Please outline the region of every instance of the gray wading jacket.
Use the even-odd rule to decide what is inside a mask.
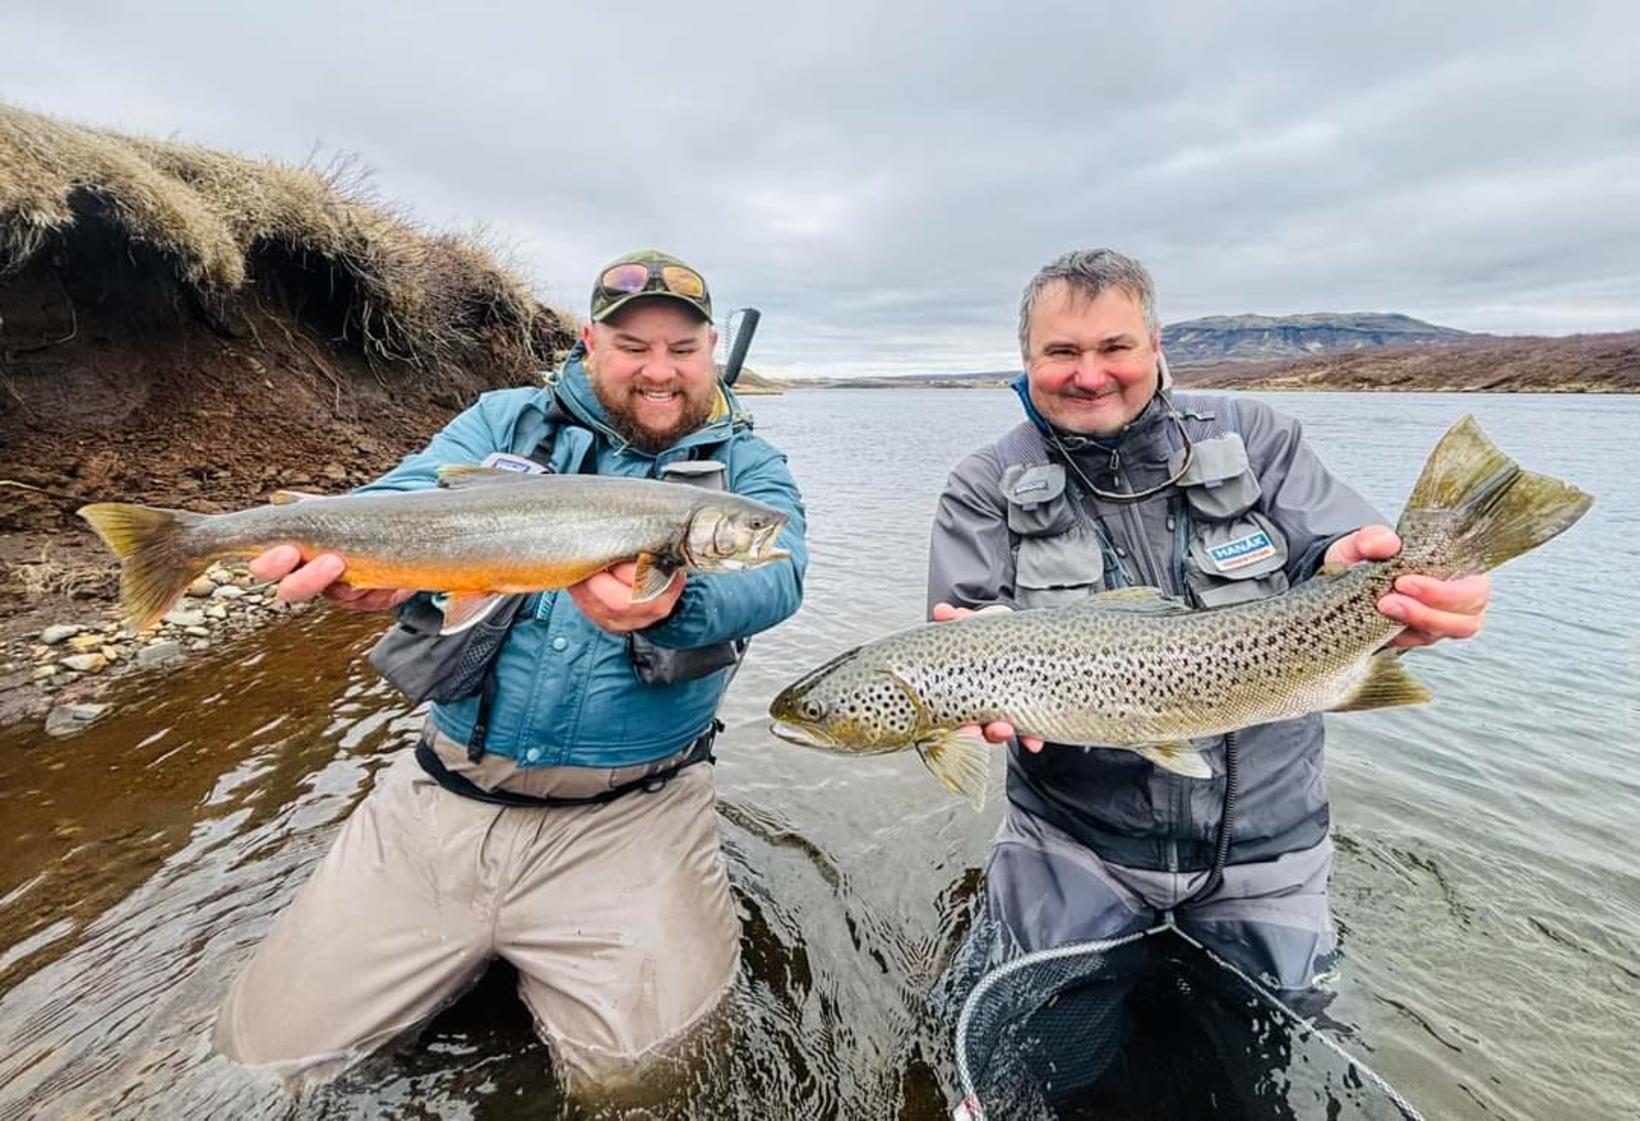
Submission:
[[[1019,608],[1063,605],[1112,587],[1150,585],[1206,608],[1274,595],[1312,576],[1334,539],[1383,519],[1362,498],[1334,477],[1303,439],[1298,422],[1248,398],[1175,392],[1171,397],[1195,449],[1192,466],[1180,482],[1134,504],[1109,503],[1093,497],[1048,438],[1046,423],[1033,409],[1022,380],[1016,385],[1028,419],[956,466],[939,501],[932,534],[928,599],[972,608],[996,602]],[[1216,775],[1210,781],[1172,774],[1125,750],[1049,746],[1038,755],[1011,746],[1007,796],[1020,808],[1055,824],[1111,862],[1139,868],[1197,870],[1210,867],[1223,805],[1223,739],[1199,743]],[[1317,714],[1238,732],[1239,790],[1228,859],[1233,863],[1266,859],[1317,844],[1329,828],[1323,773],[1323,723]],[[1100,491],[1135,493],[1165,481],[1182,461],[1182,441],[1160,395],[1121,434],[1106,441],[1063,437],[1077,466]]]

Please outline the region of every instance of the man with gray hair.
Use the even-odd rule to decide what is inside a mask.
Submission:
[[[1331,475],[1304,439],[1298,422],[1251,398],[1173,392],[1163,355],[1152,280],[1141,263],[1109,249],[1069,252],[1042,269],[1025,289],[1018,327],[1025,372],[1015,384],[1026,419],[957,465],[938,503],[932,537],[927,603],[936,622],[980,610],[1060,606],[1124,586],[1147,585],[1206,609],[1273,596],[1313,576],[1322,565],[1386,559],[1399,551],[1401,541],[1366,502]],[[1303,993],[1330,967],[1336,944],[1325,891],[1333,857],[1322,769],[1323,725],[1319,714],[1255,727],[1199,745],[1214,775],[1204,780],[1163,770],[1128,750],[1045,746],[999,721],[982,729],[991,742],[1010,743],[1007,810],[987,868],[986,912],[1010,954],[1137,932],[1171,912],[1180,927],[1280,992]],[[1453,580],[1404,575],[1378,608],[1408,628],[1393,643],[1405,648],[1477,633],[1490,593],[1485,575]],[[1238,792],[1227,798],[1226,764],[1238,772]]]

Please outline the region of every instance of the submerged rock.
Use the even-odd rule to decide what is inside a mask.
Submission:
[[[48,713],[44,727],[48,734],[55,736],[63,736],[75,734],[107,714],[115,706],[105,703],[79,703],[57,706]]]
[[[181,642],[166,640],[142,648],[136,655],[136,664],[143,668],[155,667],[179,660],[186,656]]]

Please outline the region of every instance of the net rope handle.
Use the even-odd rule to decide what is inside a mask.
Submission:
[[[964,1002],[957,1025],[957,1064],[962,1100],[953,1111],[953,1121],[986,1121],[984,1108],[973,1082],[967,1059],[967,1037],[973,1013],[981,996],[997,983],[1023,969],[1070,957],[1093,953],[1101,953],[1170,930],[1251,988],[1268,1003],[1346,1062],[1349,1066],[1387,1096],[1408,1121],[1426,1121],[1410,1101],[1367,1064],[1331,1038],[1315,1024],[1313,1018],[1302,1016],[1289,1007],[1263,984],[1182,930],[1171,919],[1148,929],[1118,938],[1077,943],[1030,953],[986,974]]]

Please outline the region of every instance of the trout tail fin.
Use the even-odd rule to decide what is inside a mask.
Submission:
[[[96,503],[77,510],[122,562],[121,593],[127,623],[135,631],[145,630],[165,614],[194,579],[208,567],[210,557],[193,555],[183,546],[191,530],[204,520],[204,515],[118,503]]]
[[[1420,570],[1468,574],[1487,571],[1550,540],[1578,521],[1591,506],[1593,497],[1555,478],[1525,471],[1492,444],[1471,416],[1465,416],[1445,434],[1427,461],[1397,527],[1404,544],[1403,560]]]

